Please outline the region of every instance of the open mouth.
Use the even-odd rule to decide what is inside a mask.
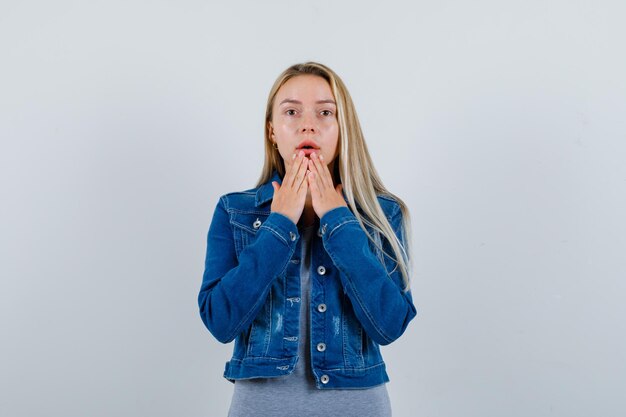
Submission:
[[[319,148],[313,141],[309,140],[305,140],[298,145],[297,150],[298,152],[302,150],[305,154],[307,156],[316,151],[319,151]]]

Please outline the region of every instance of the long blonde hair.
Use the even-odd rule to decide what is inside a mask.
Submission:
[[[276,170],[282,179],[285,174],[285,167],[282,158],[270,139],[270,122],[272,121],[274,100],[278,91],[289,79],[301,75],[311,75],[320,76],[328,82],[336,102],[339,131],[338,155],[334,175],[340,175],[334,181],[341,182],[349,206],[369,238],[378,249],[379,255],[383,261],[385,256],[393,259],[402,276],[405,291],[409,290],[409,259],[410,221],[407,207],[403,201],[385,188],[375,169],[366,145],[353,101],[343,81],[330,68],[315,62],[307,62],[289,67],[278,77],[270,91],[267,102],[265,120],[265,157],[264,166],[257,186],[268,182]],[[401,241],[395,234],[378,201],[377,195],[389,197],[399,204],[403,220]],[[386,253],[383,249],[381,235],[390,243],[392,254]],[[368,233],[367,226],[374,230],[373,234]]]

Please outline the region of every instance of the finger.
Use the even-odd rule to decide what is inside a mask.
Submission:
[[[308,178],[311,172],[312,171],[306,170],[303,180],[300,186],[297,191],[299,196],[306,198],[306,193],[309,187],[309,185]]]
[[[300,151],[297,155],[292,165],[290,181],[288,184],[291,187],[299,187],[301,180],[298,179],[298,175],[302,167],[304,160],[304,152]]]
[[[288,168],[286,165],[286,170],[285,175],[282,182],[285,185],[289,185],[293,183],[293,179],[295,175],[295,171],[294,171],[296,163],[296,159],[297,155],[295,152],[292,156],[292,161]]]
[[[308,162],[308,170],[311,172],[316,172],[317,170],[317,169],[312,158]],[[308,180],[308,175],[307,178]]]
[[[276,181],[272,181],[272,183],[271,183],[274,190],[274,194],[276,194],[276,192],[280,189],[280,185]]]
[[[311,187],[312,183],[315,182],[317,183],[317,179],[318,175],[317,172],[317,168],[312,158],[309,162],[309,172],[307,175],[307,180],[309,184],[309,187]],[[318,191],[319,193],[319,184],[317,184]]]
[[[329,182],[329,185],[332,189],[334,186],[334,182],[332,172],[331,174],[329,166],[324,162],[324,160],[323,155],[320,155],[320,160],[323,167],[323,170],[326,174],[327,178]]]
[[[298,168],[298,170],[294,181],[293,186],[296,190],[299,190],[305,178],[306,173],[308,169],[308,163],[304,157],[304,153],[302,151],[302,154]]]
[[[313,200],[317,200],[322,197],[321,196],[320,191],[319,184],[316,177],[317,177],[316,173],[312,171],[309,171],[309,173],[307,177],[307,181],[310,189],[311,191],[311,195]]]
[[[320,182],[320,186],[327,188],[332,188],[333,184],[331,175],[326,165],[324,165],[320,155],[315,154],[314,163],[317,171]]]
[[[325,194],[326,190],[323,183],[321,178],[319,172],[313,171],[310,179],[309,185],[311,188],[311,194],[314,187],[316,191],[316,196],[311,195],[314,199],[319,200],[323,199]]]

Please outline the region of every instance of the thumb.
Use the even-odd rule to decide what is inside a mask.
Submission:
[[[271,181],[273,182],[271,183],[275,193],[277,191],[280,189],[280,185],[275,181]]]
[[[343,184],[339,183],[341,184],[338,184],[335,188],[336,192],[340,195],[344,195],[342,194],[343,188]]]

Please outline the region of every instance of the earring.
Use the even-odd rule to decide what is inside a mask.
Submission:
[[[278,148],[278,146],[276,142],[272,142],[273,146],[273,148],[277,150]]]

